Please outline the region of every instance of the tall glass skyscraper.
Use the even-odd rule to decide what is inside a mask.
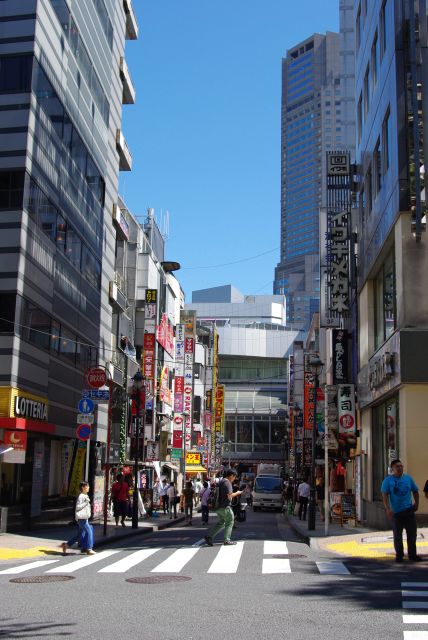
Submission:
[[[352,22],[352,3],[347,0],[340,0],[341,35],[329,31],[325,35],[315,34],[289,50],[282,64],[281,168],[281,245],[280,261],[275,270],[274,294],[285,294],[287,302],[287,324],[293,328],[302,329],[308,328],[312,314],[319,309],[319,210],[325,203],[325,155],[328,150],[348,149],[354,146],[354,129],[347,121],[345,96],[351,95],[354,78],[353,65],[353,42],[347,40],[347,24]],[[352,57],[346,56],[344,52],[350,52]]]

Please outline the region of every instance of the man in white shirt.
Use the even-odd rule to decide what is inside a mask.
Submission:
[[[310,494],[310,486],[307,482],[306,478],[298,487],[298,492],[297,490],[299,501],[299,507],[298,516],[300,520],[306,520],[308,502]]]
[[[163,509],[165,516],[168,512],[168,497],[167,493],[168,487],[167,479],[165,477],[159,487],[159,494],[161,501]]]

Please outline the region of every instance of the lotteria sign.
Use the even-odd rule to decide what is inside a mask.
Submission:
[[[35,400],[25,397],[20,396],[16,396],[15,399],[14,409],[16,417],[21,417],[33,419],[38,420],[47,420],[47,415],[48,407],[47,403],[41,401]]]

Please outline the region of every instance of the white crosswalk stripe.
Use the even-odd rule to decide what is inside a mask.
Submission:
[[[289,558],[289,544],[280,540],[267,540],[262,542],[241,540],[235,545],[226,546],[222,545],[208,548],[200,544],[172,549],[168,547],[144,548],[136,550],[118,549],[101,551],[92,556],[82,556],[78,558],[71,556],[58,559],[36,561],[0,570],[0,575],[10,575],[33,571],[42,568],[46,574],[67,574],[85,570],[95,564],[100,564],[94,569],[101,574],[123,574],[135,568],[137,572],[166,573],[179,573],[185,569],[211,574],[234,574],[240,571],[255,571],[267,576],[274,574],[289,574],[300,569],[301,565],[292,564]],[[428,609],[428,603],[418,599],[428,594],[428,591],[413,589],[413,583],[402,583],[402,587],[410,587],[402,590],[403,596],[412,599],[403,601],[403,608],[411,608]],[[349,571],[342,561],[314,561],[312,569],[322,575],[349,575]],[[254,548],[262,552],[261,561],[254,560]],[[149,559],[157,554],[162,555],[158,564]],[[252,555],[243,556],[245,544]],[[57,563],[54,568],[46,568],[53,563]],[[417,586],[425,586],[426,583],[417,583]],[[111,557],[120,554],[117,559]],[[306,571],[309,566],[306,561]]]
[[[123,573],[141,562],[146,559],[160,550],[158,547],[153,549],[145,549],[139,550],[112,564],[99,570],[98,573]]]
[[[405,630],[404,633],[404,640],[428,640],[428,631],[419,631]]]
[[[428,582],[401,582],[402,589],[401,594],[403,599],[402,604],[403,609],[428,609],[428,601],[421,600],[418,598],[428,598]],[[404,640],[428,640],[428,630],[403,630],[403,636]],[[424,614],[403,615],[403,624],[420,624],[428,625],[428,615]],[[417,598],[415,601],[409,598]]]
[[[47,571],[47,573],[72,573],[80,569],[85,568],[90,565],[91,565],[119,552],[121,550],[109,550],[100,552],[95,555],[91,556],[86,556],[80,559],[69,563],[64,566],[56,567]]]
[[[236,573],[242,553],[244,542],[240,540],[236,545],[226,546],[222,545],[213,562],[209,568],[207,573]]]
[[[45,560],[43,561],[37,561],[18,566],[19,567],[14,567],[3,570],[0,571],[0,574],[8,574],[10,575],[14,574],[21,573],[53,563],[58,562],[58,560]]]
[[[160,564],[153,569],[152,568],[152,572],[160,572],[171,573],[180,572],[183,568],[196,554],[200,550],[200,546],[199,548],[184,548],[178,549],[168,558]]]

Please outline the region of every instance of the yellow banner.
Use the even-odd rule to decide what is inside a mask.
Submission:
[[[186,455],[186,465],[200,465],[201,463],[201,455],[200,453],[192,452],[187,452]]]
[[[87,445],[86,442],[79,441],[78,445],[71,475],[68,493],[69,497],[77,497],[79,493],[79,484],[83,479],[85,465],[86,449]]]

